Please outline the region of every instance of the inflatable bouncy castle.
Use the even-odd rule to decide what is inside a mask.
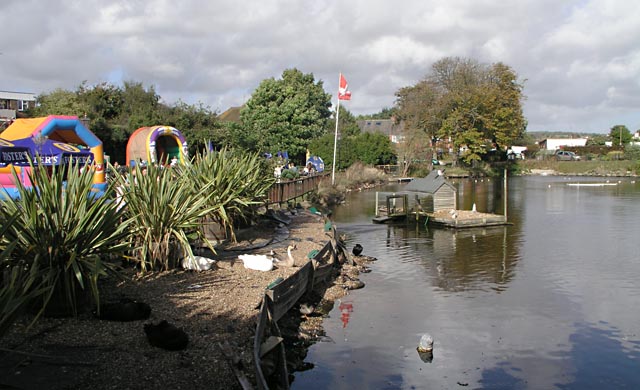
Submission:
[[[34,159],[34,164],[53,165],[59,165],[72,162],[80,163],[84,162],[89,164],[94,173],[94,187],[96,192],[102,193],[106,188],[103,143],[75,116],[49,116],[36,118],[17,119],[6,129],[0,134],[5,148],[13,148],[14,152],[7,152],[6,157],[20,157],[18,160],[10,161],[2,157],[4,162],[0,162],[0,188],[13,197],[17,194],[12,172],[16,172],[23,183],[27,184],[26,172],[30,169],[20,156],[18,152],[23,151],[23,156],[27,156],[26,152],[33,158],[39,155],[39,159]]]
[[[155,126],[151,127],[143,127],[136,130],[130,137],[127,144],[126,153],[127,165],[132,166],[143,162],[153,164],[155,163],[166,164],[175,158],[177,162],[184,163],[188,161],[188,146],[184,136],[179,130],[169,126]]]

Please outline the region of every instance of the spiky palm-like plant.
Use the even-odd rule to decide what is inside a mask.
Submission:
[[[0,243],[0,250],[6,251],[1,268],[7,272],[9,282],[1,287],[10,289],[22,289],[21,294],[31,299],[42,298],[41,314],[53,296],[60,296],[62,309],[71,314],[77,314],[79,298],[88,296],[91,291],[97,305],[99,301],[98,278],[110,272],[116,272],[115,266],[104,259],[112,255],[124,253],[129,248],[127,222],[111,198],[113,187],[109,186],[102,197],[96,196],[93,186],[93,175],[89,168],[81,170],[78,165],[70,165],[65,168],[54,167],[50,174],[45,166],[32,166],[29,175],[34,187],[26,187],[16,180],[20,199],[6,199],[0,203],[0,218],[7,219],[13,216],[15,220],[9,225],[4,226],[4,234]]]
[[[179,258],[186,255],[191,256],[190,236],[194,235],[202,239],[199,227],[201,219],[212,210],[205,199],[210,189],[212,184],[205,184],[195,189],[189,176],[182,174],[177,169],[150,166],[143,169],[136,167],[126,176],[117,174],[116,181],[123,189],[123,199],[126,205],[124,209],[128,217],[133,220],[130,230],[136,248],[130,258],[138,264],[142,272],[153,269],[160,270],[167,270],[175,267]]]
[[[225,149],[218,152],[206,152],[197,156],[193,165],[186,167],[187,175],[191,177],[195,188],[211,183],[213,189],[207,194],[206,201],[213,211],[209,216],[227,230],[231,235],[232,239],[235,239],[234,228],[236,221],[247,217],[252,214],[256,205],[263,204],[267,197],[269,190],[275,181],[274,177],[266,168],[263,157],[256,153],[248,154]]]

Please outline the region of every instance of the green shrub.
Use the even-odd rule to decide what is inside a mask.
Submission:
[[[275,180],[268,164],[263,157],[256,153],[248,154],[244,152],[236,152],[225,148],[218,152],[207,152],[196,156],[194,164],[186,168],[185,174],[189,177],[194,186],[194,191],[203,186],[211,186],[205,197],[206,206],[211,210],[207,215],[226,229],[230,234],[232,239],[235,240],[234,228],[237,222],[249,220],[254,212],[254,206],[263,204],[268,197],[269,191]]]
[[[624,156],[624,152],[623,151],[619,151],[615,150],[617,151],[611,151],[606,154],[606,159],[609,161],[615,161],[622,160]]]
[[[2,282],[2,320],[9,318],[22,306],[35,302],[39,309],[36,319],[51,302],[52,297],[56,297],[56,302],[66,314],[77,314],[77,304],[91,292],[97,305],[99,301],[98,278],[110,272],[116,272],[115,267],[104,259],[112,255],[122,253],[128,249],[127,230],[128,222],[110,199],[114,187],[109,186],[103,197],[92,196],[93,174],[88,168],[81,172],[78,166],[70,166],[65,169],[54,168],[50,176],[45,166],[31,167],[30,179],[37,189],[26,188],[17,180],[20,199],[6,199],[0,203],[0,215],[3,233],[0,248],[3,252],[0,269],[4,271],[8,281]]]
[[[202,238],[199,227],[202,218],[212,210],[207,199],[214,183],[200,183],[195,187],[192,178],[177,168],[168,168],[149,166],[145,168],[136,167],[127,175],[116,174],[115,182],[122,188],[126,216],[132,221],[129,231],[135,247],[129,258],[140,266],[141,273],[150,270],[166,270],[176,267],[180,258],[186,255],[192,256],[189,235]]]
[[[288,169],[284,169],[281,173],[281,179],[295,179],[299,177],[300,176],[298,172],[296,170]]]

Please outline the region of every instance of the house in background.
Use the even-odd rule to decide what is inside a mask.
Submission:
[[[36,102],[36,94],[27,92],[0,91],[0,125],[10,122],[18,117],[18,113],[26,110],[29,108],[34,106]]]
[[[380,132],[388,136],[392,143],[399,143],[403,141],[404,137],[403,130],[404,126],[402,122],[398,123],[394,118],[390,119],[376,119],[358,120],[356,123],[362,133],[367,132],[371,133]]]
[[[240,115],[240,111],[244,108],[244,104],[243,106],[234,107],[230,107],[229,109],[222,113],[217,116],[217,119],[222,122],[228,122],[241,123]]]
[[[554,151],[566,146],[571,147],[582,147],[586,146],[587,138],[559,138],[557,139],[550,138],[542,140],[538,143],[541,149],[545,150]]]

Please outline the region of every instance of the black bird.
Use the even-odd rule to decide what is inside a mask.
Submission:
[[[165,319],[156,325],[152,324],[152,323],[144,325],[144,330],[151,345],[157,347],[172,351],[175,351],[185,349],[189,341],[188,336],[183,330],[169,323]]]
[[[151,308],[148,304],[126,298],[121,300],[118,302],[101,304],[100,307],[99,313],[95,313],[98,318],[102,320],[126,322],[148,319],[151,312]]]
[[[360,244],[356,244],[353,248],[352,251],[353,255],[358,256],[362,253],[363,249],[363,248]]]

